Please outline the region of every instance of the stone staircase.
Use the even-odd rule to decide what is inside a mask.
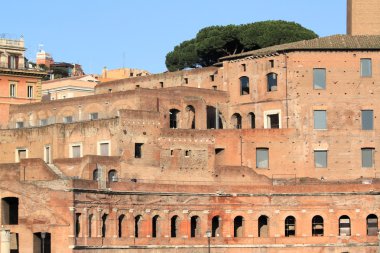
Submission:
[[[64,174],[58,167],[53,164],[47,164],[50,169],[61,179],[69,179],[69,177]]]

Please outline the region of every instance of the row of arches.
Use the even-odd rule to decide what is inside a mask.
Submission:
[[[266,90],[267,92],[276,91],[277,89],[277,84],[278,74],[273,72],[266,74],[267,84]],[[240,95],[246,95],[250,94],[250,82],[249,77],[245,76],[243,76],[239,78],[240,82]]]
[[[191,238],[199,237],[203,237],[206,231],[202,231],[201,226],[201,218],[197,215],[190,216],[189,229],[188,233]],[[154,215],[151,219],[149,233],[152,238],[164,237],[162,229],[164,221],[160,215]],[[246,225],[244,216],[239,215],[233,218],[233,238],[246,237],[245,230]],[[311,232],[312,236],[325,236],[324,230],[325,226],[323,216],[317,215],[311,219]],[[257,229],[258,237],[269,237],[270,221],[268,216],[263,215],[258,218]],[[296,236],[297,222],[295,216],[287,216],[284,221],[284,233],[285,237],[291,237]],[[351,222],[350,217],[346,215],[339,216],[339,227],[338,236],[351,236]],[[369,214],[366,219],[367,236],[373,236],[377,235],[378,227],[378,217],[374,214]],[[174,238],[179,237],[179,233],[182,221],[178,215],[172,215],[169,221],[170,237]],[[216,215],[211,218],[211,237],[222,237],[221,229],[223,224],[220,216]],[[117,236],[120,238],[127,236],[127,218],[125,214],[122,214],[117,217]],[[148,228],[142,228],[143,215],[137,215],[133,217],[133,236],[137,238],[141,237],[141,231]],[[109,215],[105,212],[101,217],[101,237],[106,237],[109,224]],[[91,213],[88,217],[88,237],[94,237],[93,231],[94,217]],[[79,237],[81,230],[81,213],[76,213],[76,236]]]

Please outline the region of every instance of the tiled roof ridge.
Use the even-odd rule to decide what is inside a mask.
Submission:
[[[319,50],[360,49],[380,49],[380,35],[349,35],[338,34],[329,36],[317,38],[309,40],[305,40],[272,46],[242,53],[240,54],[233,55],[220,58],[220,61],[230,60],[242,58],[251,56],[252,57],[278,53],[279,52],[297,50]]]

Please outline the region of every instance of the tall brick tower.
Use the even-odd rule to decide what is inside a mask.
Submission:
[[[347,0],[347,35],[380,35],[380,0]]]

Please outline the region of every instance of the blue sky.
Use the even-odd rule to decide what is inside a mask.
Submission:
[[[344,34],[346,30],[346,0],[241,0],[92,0],[67,0],[63,1],[39,0],[21,0],[19,1],[4,1],[1,5],[1,14],[0,33],[12,38],[24,36],[27,49],[27,56],[31,61],[35,59],[39,44],[43,44],[45,51],[51,53],[55,61],[62,61],[82,64],[86,73],[101,73],[102,68],[106,66],[110,69],[125,67],[145,69],[153,73],[166,72],[165,61],[165,55],[181,42],[193,38],[200,29],[206,26],[249,23],[266,20],[280,20],[294,21],[314,31],[320,36],[326,36],[334,34]]]

